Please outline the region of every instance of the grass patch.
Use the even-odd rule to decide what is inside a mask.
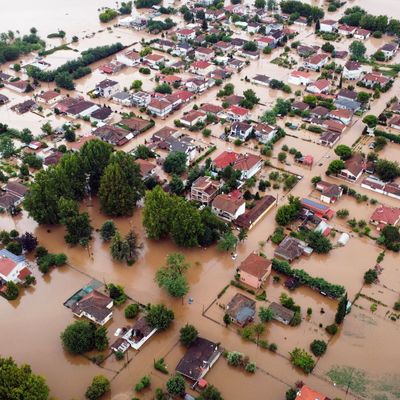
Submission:
[[[345,390],[349,389],[353,393],[363,397],[368,394],[368,387],[370,382],[366,375],[365,371],[351,367],[347,366],[335,366],[329,370],[326,375],[334,383],[340,387]]]

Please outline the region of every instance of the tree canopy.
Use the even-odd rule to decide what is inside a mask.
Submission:
[[[111,155],[109,163],[106,167],[100,181],[99,196],[101,208],[104,213],[114,216],[131,215],[134,207],[144,194],[144,185],[141,176],[139,166],[135,163],[132,155],[119,151]]]
[[[24,365],[18,366],[12,358],[0,358],[0,398],[3,400],[49,400],[49,389],[44,379],[40,376],[34,374],[29,365]]]

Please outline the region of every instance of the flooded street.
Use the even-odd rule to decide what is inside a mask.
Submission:
[[[344,221],[334,216],[332,224],[337,231],[352,233],[348,246],[334,248],[329,255],[311,255],[292,262],[293,268],[303,269],[311,275],[345,287],[351,300],[357,302],[337,336],[330,337],[323,328],[334,320],[338,303],[304,286],[289,293],[282,283],[274,283],[271,275],[266,282],[266,302],[257,301],[257,307],[279,300],[281,293],[289,294],[303,310],[303,323],[295,328],[273,321],[267,327],[262,338],[278,345],[276,354],[241,338],[234,327],[226,328],[222,322],[224,312],[222,308],[239,289],[230,286],[222,298],[216,297],[232,280],[240,263],[250,252],[261,251],[269,258],[273,258],[275,247],[268,239],[275,230],[275,207],[250,231],[246,240],[237,246],[237,260],[213,247],[189,249],[178,248],[169,240],[153,241],[146,238],[142,223],[142,211],[139,207],[131,217],[113,219],[122,235],[134,228],[143,246],[138,261],[131,267],[114,261],[110,256],[109,245],[102,242],[98,230],[108,218],[100,213],[98,199],[83,202],[81,210],[89,213],[94,229],[93,239],[88,250],[79,246],[71,247],[65,243],[63,227],[57,226],[39,226],[24,212],[14,219],[4,214],[0,215],[0,230],[16,229],[21,233],[31,231],[50,252],[64,252],[68,257],[69,265],[57,269],[44,276],[36,269],[37,284],[24,290],[18,300],[8,302],[0,297],[0,318],[1,334],[0,355],[13,357],[17,362],[30,364],[34,372],[45,376],[53,397],[62,400],[81,399],[93,376],[103,374],[111,380],[111,394],[104,396],[106,400],[129,400],[136,396],[133,387],[145,374],[151,377],[153,389],[164,386],[168,378],[153,368],[154,360],[164,357],[171,375],[185,350],[179,343],[179,330],[186,323],[194,324],[202,336],[220,344],[228,351],[236,350],[244,353],[257,364],[258,370],[254,376],[228,366],[223,356],[207,376],[207,380],[218,388],[226,400],[257,399],[282,400],[286,390],[297,381],[302,381],[333,399],[395,400],[400,392],[398,369],[400,350],[396,345],[399,333],[399,321],[390,320],[392,308],[400,293],[400,255],[388,252],[382,262],[383,272],[377,285],[370,287],[363,286],[363,276],[366,270],[373,267],[382,249],[367,237],[358,237]],[[73,314],[63,304],[71,295],[89,283],[93,278],[103,283],[121,284],[131,299],[144,305],[163,303],[174,310],[176,320],[169,331],[157,334],[137,352],[128,350],[129,364],[124,368],[124,361],[116,361],[112,355],[99,367],[85,357],[71,355],[63,350],[59,335],[73,319]],[[60,29],[66,30],[68,43],[73,35],[79,35],[80,43],[71,45],[72,50],[58,51],[45,58],[54,68],[77,57],[79,52],[92,47],[118,42],[141,51],[140,39],[154,38],[147,33],[99,24],[99,7],[116,7],[116,2],[109,0],[73,0],[57,3],[56,12],[53,0],[39,0],[35,3],[22,0],[17,5],[23,12],[17,19],[15,6],[5,7],[0,16],[1,31],[14,30],[26,34],[33,25],[43,37]],[[264,177],[277,168],[297,175],[302,178],[289,194],[301,197],[316,197],[310,182],[317,175],[336,184],[338,179],[324,177],[327,166],[335,157],[334,150],[317,144],[317,136],[309,131],[298,129],[278,142],[270,159],[271,166],[264,167],[260,175]],[[252,88],[260,99],[260,104],[251,111],[251,117],[255,120],[274,105],[277,98],[294,99],[295,95],[248,83],[246,79],[261,73],[286,82],[291,70],[269,63],[283,51],[279,49],[268,56],[264,55],[230,79],[235,86],[235,94],[241,95],[244,90]],[[155,274],[171,252],[183,252],[191,266],[187,276],[191,289],[184,300],[170,298],[154,281]],[[43,116],[32,113],[19,115],[10,109],[26,97],[3,88],[1,92],[11,98],[10,103],[0,108],[0,122],[17,129],[29,128],[35,137],[41,135],[41,126],[48,121],[56,128],[70,119],[45,112]],[[313,374],[307,376],[291,366],[288,353],[295,347],[307,349],[314,338],[329,342],[328,352],[318,362]],[[164,126],[174,127],[174,121],[192,108],[193,104],[216,103],[217,86],[163,120],[157,119],[155,126],[123,146],[122,150],[129,151],[148,140],[154,132]],[[212,158],[227,150],[260,154],[260,149],[250,142],[240,147],[218,139],[225,126],[211,125],[212,137],[204,138],[200,132],[181,131],[191,135],[203,148],[217,143],[218,149],[212,154]],[[348,6],[358,5],[375,14],[385,13],[400,19],[399,0],[349,0]],[[113,75],[123,89],[137,79],[143,80],[143,89],[151,92],[156,84],[154,71],[147,77],[139,73],[138,68],[126,68]],[[283,145],[294,147],[305,155],[312,154],[316,163],[309,169],[290,161],[290,165],[279,164],[277,157]],[[345,196],[331,207],[336,211],[345,207],[352,218],[368,220],[376,206],[364,203],[362,207],[352,198]],[[351,386],[350,391],[336,379],[338,367],[348,367],[364,373],[363,390]],[[76,92],[84,96],[106,77],[96,68],[115,57],[93,64],[93,73],[77,81]],[[346,130],[338,143],[353,146],[364,128],[361,117],[355,117],[350,128]],[[114,307],[112,322],[107,325],[110,342],[114,341],[116,329],[131,323],[124,316],[123,307]],[[400,94],[400,80],[396,80],[391,90],[375,100],[369,113],[378,115],[392,96]],[[398,206],[398,201],[363,189],[356,183],[357,191],[387,205]],[[400,160],[400,145],[390,144],[379,155],[394,160]],[[279,206],[285,202],[289,193],[282,188],[268,189],[265,193],[277,196]],[[388,38],[371,39],[366,43],[368,55],[374,53]],[[111,103],[114,124],[120,120],[122,111],[139,111]],[[82,127],[76,132],[83,136],[89,135],[92,129],[89,122],[79,121]],[[298,40],[307,42],[312,30],[300,29]],[[351,40],[344,39],[336,44],[338,50],[347,50]],[[153,400],[153,393],[146,391],[140,394],[141,399]],[[371,302],[380,304],[375,314],[370,311]],[[342,8],[326,16],[336,18],[343,12]],[[41,90],[53,89],[54,85],[42,83]],[[307,307],[313,310],[312,317],[306,317]],[[52,47],[60,43],[56,40],[48,40]],[[325,1],[309,0],[315,6]],[[23,57],[24,62],[32,61],[32,56]],[[315,38],[315,44],[322,45],[323,41]],[[392,62],[400,62],[399,53]],[[103,102],[102,98],[93,100],[99,104]],[[92,32],[98,32],[92,37],[85,37]],[[290,56],[298,57],[292,49]],[[10,73],[9,64],[4,69]]]

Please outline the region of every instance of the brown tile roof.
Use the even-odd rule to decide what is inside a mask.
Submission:
[[[243,199],[239,199],[230,197],[228,194],[221,194],[217,196],[216,196],[214,200],[213,201],[212,206],[220,210],[226,211],[230,214],[235,214],[238,209],[244,204],[245,204],[245,200]]]
[[[239,265],[239,270],[247,273],[259,279],[263,278],[268,271],[271,267],[271,261],[265,258],[254,253],[252,253]]]
[[[94,317],[96,320],[101,321],[109,315],[111,311],[107,306],[112,300],[107,296],[101,293],[96,290],[93,290],[72,306],[72,310],[74,313],[79,315],[84,312]]]

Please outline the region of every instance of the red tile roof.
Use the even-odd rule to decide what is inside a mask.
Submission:
[[[379,223],[383,223],[392,225],[396,225],[398,222],[400,218],[400,208],[389,207],[382,205],[375,210],[370,219]]]
[[[234,163],[238,158],[239,155],[237,153],[230,151],[224,151],[224,152],[214,159],[213,163],[217,169],[223,169],[229,165]]]
[[[4,276],[6,277],[13,271],[17,264],[13,261],[10,259],[3,256],[1,256],[0,259],[0,273]]]
[[[251,253],[239,266],[240,271],[245,272],[259,279],[263,278],[268,271],[271,267],[271,261],[265,258],[254,253]]]

